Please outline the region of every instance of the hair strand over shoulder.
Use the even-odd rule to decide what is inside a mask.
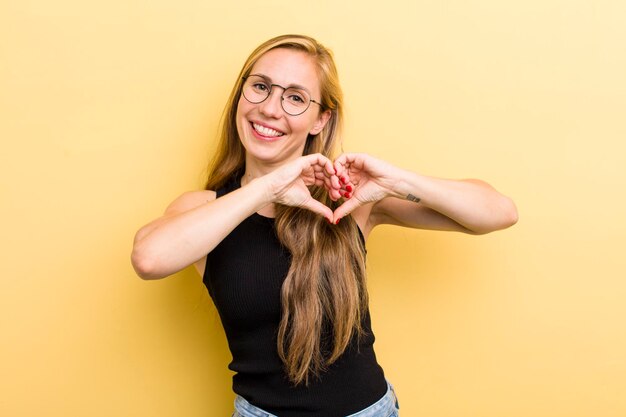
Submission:
[[[349,216],[338,225],[329,225],[324,218],[305,209],[278,205],[276,209],[276,230],[278,238],[291,254],[291,265],[281,291],[282,315],[278,330],[277,349],[289,379],[296,385],[303,383],[307,386],[312,376],[318,376],[347,349],[352,338],[363,336],[362,320],[366,310],[367,300],[364,248],[356,222]],[[321,88],[321,111],[330,110],[330,120],[319,134],[308,137],[303,154],[320,153],[331,158],[340,138],[343,107],[343,97],[332,53],[312,38],[300,35],[284,35],[269,40],[255,49],[244,64],[223,112],[218,148],[209,166],[205,189],[215,190],[221,187],[234,175],[243,172],[245,163],[245,152],[238,135],[235,117],[244,79],[261,56],[272,49],[285,48],[305,52],[316,60]],[[313,197],[330,207],[336,206],[323,188],[312,186],[310,190]]]

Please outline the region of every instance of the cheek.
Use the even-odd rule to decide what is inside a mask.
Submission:
[[[239,119],[244,113],[245,104],[243,103],[241,98],[240,98],[237,104],[236,115],[237,119]]]
[[[246,103],[242,102],[242,100],[240,97],[237,107],[235,119],[237,130],[239,134],[240,138],[242,134],[243,124],[244,122],[245,124],[245,115],[247,112],[246,107]]]
[[[298,120],[293,120],[291,124],[291,128],[299,133],[306,136],[313,129],[316,120],[312,118],[308,117],[304,118],[304,117]]]

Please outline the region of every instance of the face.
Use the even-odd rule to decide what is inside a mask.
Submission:
[[[236,118],[237,127],[241,142],[246,150],[246,165],[257,164],[275,166],[296,158],[302,155],[308,135],[320,133],[330,116],[330,111],[322,112],[319,105],[312,103],[304,113],[294,116],[287,114],[281,106],[281,97],[284,90],[273,86],[270,96],[263,102],[256,104],[251,103],[241,96],[238,103]],[[271,83],[286,87],[301,86],[308,90],[312,99],[321,102],[319,79],[314,58],[301,51],[279,48],[265,53],[255,64],[250,73],[262,75]]]

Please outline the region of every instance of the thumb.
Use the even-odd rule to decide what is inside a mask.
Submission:
[[[333,214],[334,218],[333,220],[333,224],[338,224],[339,220],[343,218],[349,214],[354,210],[362,205],[359,200],[355,198],[346,200],[343,204],[336,208]]]
[[[301,205],[301,207],[309,210],[322,216],[330,222],[334,221],[333,220],[333,213],[330,208],[315,199],[311,197]]]

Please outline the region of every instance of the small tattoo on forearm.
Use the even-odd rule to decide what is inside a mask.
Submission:
[[[406,198],[406,199],[416,203],[418,203],[422,200],[420,198],[415,196],[411,194],[408,194]]]

